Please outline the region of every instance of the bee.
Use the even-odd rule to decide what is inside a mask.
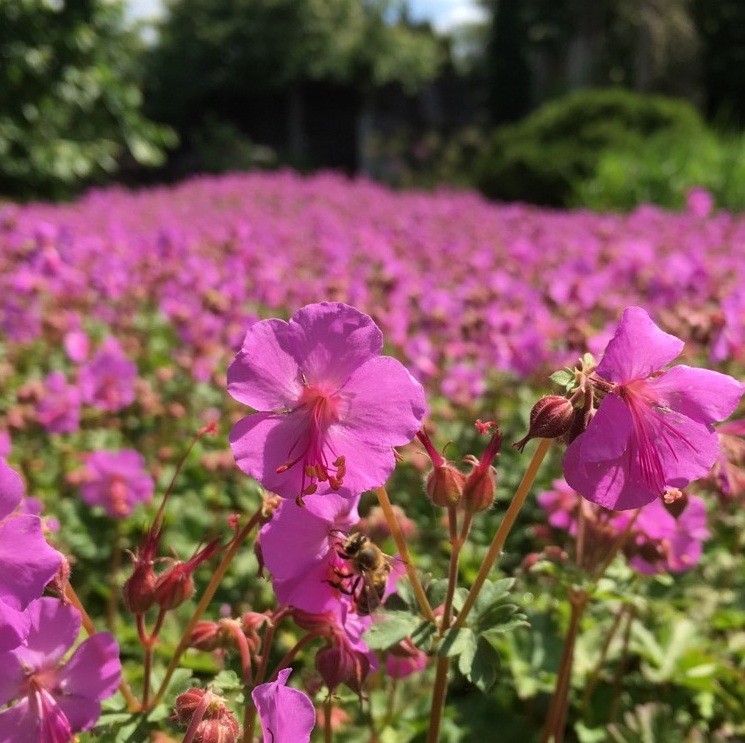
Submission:
[[[338,545],[337,554],[350,565],[349,573],[335,567],[334,572],[341,580],[336,582],[328,581],[342,593],[352,596],[358,615],[367,617],[381,605],[387,583],[392,567],[392,560],[364,534],[356,533],[347,536],[345,540]]]

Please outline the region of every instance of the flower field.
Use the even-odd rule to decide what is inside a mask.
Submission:
[[[479,740],[530,741],[735,743],[745,739],[745,567],[742,560],[745,488],[745,425],[738,420],[745,359],[745,216],[713,211],[708,193],[693,190],[680,214],[645,206],[625,216],[492,204],[469,192],[398,192],[329,174],[305,177],[289,172],[197,178],[170,188],[95,191],[73,204],[0,205],[0,743],[90,741],[321,741],[394,743]]]

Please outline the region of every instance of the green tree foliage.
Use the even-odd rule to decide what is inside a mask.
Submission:
[[[146,120],[140,112],[141,96],[135,71],[140,42],[135,32],[124,27],[122,4],[119,0],[0,0],[0,151],[0,193],[16,198],[69,196],[82,181],[117,170],[120,160],[127,152],[139,164],[153,165],[162,161],[163,149],[174,137],[169,130]]]
[[[396,9],[388,0],[171,0],[159,29],[159,41],[149,57],[148,99],[151,112],[182,130],[192,130],[207,111],[227,114],[239,111],[249,97],[268,92],[286,92],[306,82],[321,80],[352,85],[364,92],[398,80],[407,90],[413,90],[436,74],[439,49],[433,36],[395,21]]]

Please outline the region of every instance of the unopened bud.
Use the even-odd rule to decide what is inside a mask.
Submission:
[[[135,614],[142,614],[148,611],[155,602],[154,591],[157,579],[152,566],[151,562],[140,562],[135,564],[134,572],[125,583],[122,590],[125,608]]]
[[[567,398],[555,395],[549,395],[536,402],[530,413],[530,422],[528,434],[521,440],[512,445],[522,452],[527,442],[534,438],[544,438],[551,439],[563,436],[571,428],[575,418],[575,410],[571,402]]]
[[[215,622],[205,620],[197,622],[189,638],[189,647],[208,652],[215,651],[221,644],[219,633],[220,626]]]
[[[338,643],[321,649],[316,653],[315,666],[330,691],[332,691],[355,676],[358,664],[356,656]]]
[[[194,743],[235,743],[239,739],[240,729],[238,722],[232,712],[225,710],[223,714],[218,718],[212,719],[204,719],[198,726],[193,739]]]
[[[171,610],[176,608],[192,597],[195,591],[193,579],[190,572],[185,569],[185,563],[179,561],[157,578],[154,590],[154,601],[164,610]]]
[[[432,504],[439,507],[451,507],[457,505],[462,498],[465,481],[465,475],[448,462],[441,465],[436,465],[425,480],[425,490]]]
[[[492,464],[498,453],[503,439],[498,427],[479,460],[472,456],[465,458],[473,464],[473,468],[466,481],[463,490],[462,508],[469,513],[477,513],[488,509],[493,503],[496,492],[496,472]],[[490,424],[491,428],[497,424]]]

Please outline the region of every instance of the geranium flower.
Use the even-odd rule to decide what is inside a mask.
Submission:
[[[102,506],[110,517],[123,518],[131,514],[136,504],[151,498],[154,488],[153,480],[145,470],[145,460],[136,450],[107,451],[101,450],[92,453],[87,456],[83,483],[81,493],[83,500],[90,505]]]
[[[65,664],[59,662],[76,641],[81,625],[81,617],[75,608],[52,598],[41,598],[32,602],[26,610],[30,620],[30,628],[25,645],[0,655],[0,706],[13,702],[12,706],[0,712],[0,743],[18,743],[22,741],[37,743],[68,743],[76,732],[92,728],[101,713],[100,701],[112,695],[117,689],[121,674],[118,645],[109,633],[98,633],[81,643]]]
[[[274,743],[308,743],[315,723],[315,711],[311,701],[302,691],[286,686],[291,669],[280,670],[276,681],[258,685],[252,692],[252,698],[259,714],[264,740]]]
[[[566,451],[563,465],[566,481],[584,497],[609,509],[620,510],[637,508],[661,496],[668,487],[682,489],[691,482],[706,475],[720,454],[717,435],[711,424],[726,418],[734,411],[743,393],[742,383],[722,373],[680,365],[665,371],[661,369],[678,356],[684,345],[682,341],[658,328],[642,308],[632,307],[624,311],[619,327],[608,345],[591,381],[606,394],[586,431],[575,439]]]
[[[19,512],[23,497],[23,485],[19,475],[0,458],[0,651],[9,650],[19,645],[24,639],[29,629],[29,617],[24,611],[30,602],[40,597],[47,583],[55,576],[63,557],[45,541],[42,531],[42,523],[38,516]]]
[[[59,371],[51,372],[46,378],[44,393],[38,403],[37,410],[37,417],[42,426],[50,433],[69,433],[79,430],[81,399],[80,393],[77,387],[68,383],[64,374]]]
[[[275,318],[255,323],[247,332],[241,349],[228,369],[228,390],[235,399],[260,411],[237,422],[229,437],[238,466],[272,492],[302,502],[303,494],[337,492],[347,498],[384,484],[396,465],[393,447],[410,442],[419,428],[426,408],[422,387],[396,359],[379,355],[383,344],[381,332],[370,317],[343,303],[322,303],[305,306],[287,322]]]
[[[333,493],[323,498],[311,499],[303,509],[291,501],[283,501],[271,519],[261,530],[261,546],[264,563],[272,575],[274,589],[279,603],[293,606],[308,612],[322,612],[334,609],[339,604],[339,592],[328,581],[339,582],[332,568],[343,569],[344,564],[337,551],[344,534],[358,523],[357,499],[347,499]]]
[[[125,356],[118,342],[113,338],[107,338],[92,360],[80,368],[79,377],[79,385],[83,401],[103,411],[114,412],[119,411],[134,401],[135,395],[134,383],[137,377],[137,366]]]

